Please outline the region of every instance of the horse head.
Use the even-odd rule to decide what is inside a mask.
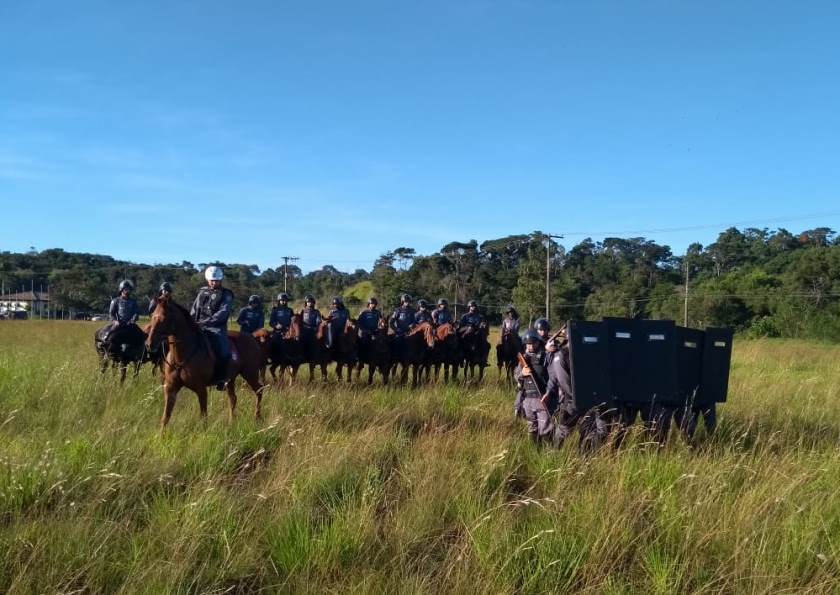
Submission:
[[[434,347],[435,339],[434,327],[429,322],[423,322],[412,329],[407,336],[411,337],[422,333],[423,339],[427,348],[431,349]]]
[[[301,318],[300,314],[292,314],[291,321],[288,330],[283,338],[285,339],[299,341],[301,334]]]
[[[152,314],[145,345],[150,348],[169,336],[182,334],[187,331],[191,330],[197,333],[201,331],[187,310],[172,300],[169,296],[156,298],[157,305]]]

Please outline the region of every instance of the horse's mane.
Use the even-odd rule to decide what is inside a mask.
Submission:
[[[172,300],[168,300],[168,304],[175,306],[179,310],[183,316],[186,322],[188,327],[192,330],[197,332],[201,332],[201,329],[198,325],[193,319],[189,311],[183,306]]]

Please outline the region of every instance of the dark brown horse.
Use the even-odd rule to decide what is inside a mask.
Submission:
[[[481,322],[477,328],[470,325],[462,327],[458,329],[459,344],[463,358],[465,370],[464,375],[465,380],[471,380],[475,379],[475,368],[478,367],[478,381],[482,380],[485,366],[486,368],[490,347],[490,345],[487,339],[489,330],[486,322]]]
[[[508,331],[504,331],[499,342],[496,346],[496,358],[500,379],[504,368],[506,380],[513,381],[513,373],[518,363],[517,356],[522,350],[522,343],[518,335],[514,332]]]
[[[342,371],[346,366],[347,372],[347,383],[352,382],[352,371],[358,360],[357,341],[357,328],[354,320],[348,318],[342,333],[337,337],[333,346],[334,359],[336,363],[336,372],[338,380],[342,381]]]
[[[461,360],[458,342],[454,326],[450,323],[446,323],[438,326],[435,330],[435,341],[430,360],[434,369],[434,379],[438,382],[441,367],[443,368],[444,376],[444,382],[448,382],[450,377],[450,371],[453,380],[457,380],[457,375]]]
[[[368,365],[368,385],[372,384],[375,371],[379,371],[383,379],[383,384],[388,384],[392,362],[390,339],[388,332],[387,319],[383,317],[378,321],[377,333],[368,338],[358,340],[359,361],[357,367],[357,380],[364,366]]]
[[[393,364],[399,363],[401,367],[400,382],[407,383],[408,373],[410,367],[412,374],[412,385],[417,386],[419,382],[421,369],[426,362],[429,354],[434,347],[435,339],[434,326],[428,322],[423,322],[410,330],[404,337],[401,351],[398,355],[398,360]]]
[[[309,342],[305,351],[307,355],[306,359],[309,366],[309,382],[313,381],[315,374],[315,367],[320,367],[322,381],[326,382],[327,378],[327,367],[330,361],[330,354],[326,344],[329,322],[323,319],[313,336],[309,337]]]
[[[144,345],[147,331],[142,330],[136,325],[132,324],[128,326],[116,329],[112,329],[110,325],[97,330],[94,336],[94,343],[95,349],[100,359],[100,370],[104,375],[109,363],[114,371],[119,371],[120,382],[121,386],[126,378],[128,366],[133,365],[133,376],[138,377],[140,367],[144,362],[148,361],[147,350]],[[108,330],[108,341],[103,341],[103,336]]]
[[[156,308],[152,314],[150,328],[146,343],[149,347],[165,338],[168,348],[163,375],[164,407],[161,425],[163,431],[170,420],[178,392],[185,386],[197,394],[202,418],[206,419],[208,388],[213,383],[216,358],[204,333],[192,319],[188,311],[167,297],[158,297]],[[226,386],[231,420],[234,414],[237,402],[234,379],[241,375],[256,395],[256,418],[260,418],[263,387],[259,381],[259,369],[262,356],[256,340],[249,334],[230,331],[226,334],[231,342],[232,357],[228,365],[226,378],[230,379]]]

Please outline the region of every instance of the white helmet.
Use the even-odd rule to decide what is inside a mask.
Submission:
[[[205,271],[205,278],[208,282],[212,280],[221,281],[224,277],[223,271],[221,267],[215,266],[209,266]]]

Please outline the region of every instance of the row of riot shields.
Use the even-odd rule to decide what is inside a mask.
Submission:
[[[733,330],[724,328],[692,329],[678,326],[671,320],[643,320],[616,318],[606,318],[602,321],[569,321],[567,328],[572,381],[576,408],[581,412],[600,405],[611,407],[622,403],[643,406],[655,403],[676,408],[691,404],[702,408],[726,400],[732,349]]]

